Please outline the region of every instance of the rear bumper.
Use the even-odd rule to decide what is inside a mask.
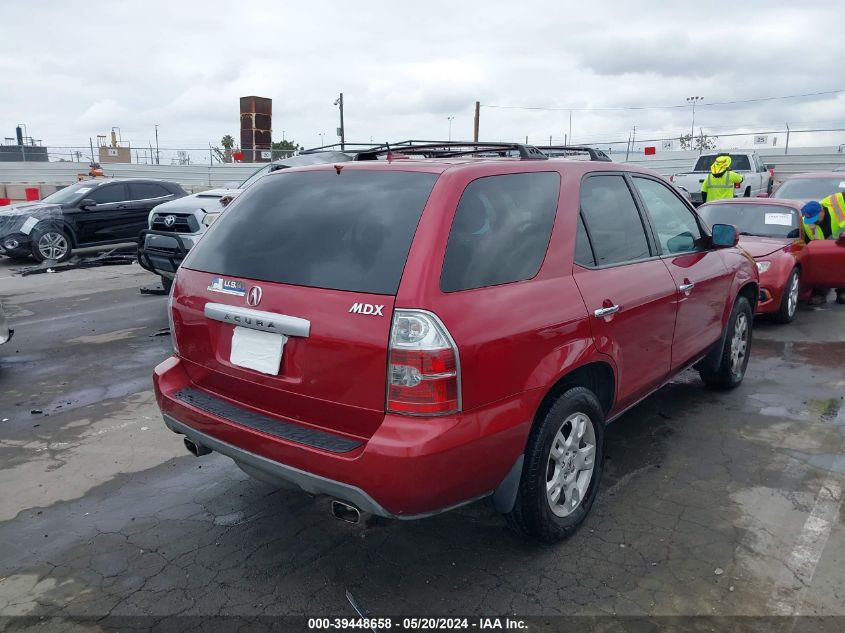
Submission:
[[[442,512],[491,494],[503,483],[523,452],[535,408],[543,394],[531,392],[458,415],[433,418],[415,418],[388,414],[372,437],[354,442],[355,448],[342,452],[322,449],[241,424],[193,406],[175,396],[182,389],[193,388],[179,359],[172,357],[157,367],[154,376],[155,391],[166,426],[196,443],[228,456],[246,471],[260,479],[284,485],[292,484],[312,494],[325,495],[353,504],[363,511],[390,518],[415,519]],[[280,425],[292,423],[279,420]]]

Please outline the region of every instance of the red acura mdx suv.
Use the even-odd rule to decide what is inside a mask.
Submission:
[[[548,542],[567,536],[583,521],[596,496],[602,474],[604,426],[686,368],[695,365],[707,385],[730,388],[742,382],[750,352],[752,318],[758,296],[758,271],[751,257],[738,248],[735,227],[722,224],[709,229],[675,189],[652,171],[614,163],[546,158],[533,147],[513,146],[519,157],[464,155],[455,149],[387,154],[387,159],[288,169],[267,176],[239,197],[192,250],[179,271],[168,303],[175,354],[155,368],[154,387],[166,423],[195,455],[222,452],[255,478],[331,497],[336,516],[355,520],[364,512],[399,519],[421,518],[485,497],[522,532]]]

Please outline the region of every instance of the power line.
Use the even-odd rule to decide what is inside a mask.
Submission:
[[[597,107],[576,108],[558,107],[528,106],[510,106],[490,104],[481,104],[481,107],[501,109],[513,109],[547,111],[562,111],[566,112],[579,111],[623,111],[690,108],[690,104],[680,104],[653,106]],[[749,99],[702,103],[696,107],[708,107],[763,102],[768,101],[830,95],[842,93],[845,89],[832,90],[791,95],[764,97]]]

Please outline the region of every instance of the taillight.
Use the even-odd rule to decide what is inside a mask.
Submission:
[[[395,310],[393,318],[390,341],[386,410],[391,412],[409,415],[445,415],[460,411],[460,372],[457,348],[442,322],[432,313],[414,310]]]
[[[740,188],[741,182],[737,182],[733,184],[735,189],[739,189]]]
[[[178,355],[179,353],[174,324],[173,311],[173,296],[175,281],[174,279],[168,298],[167,305],[167,310],[171,340],[175,354]]]

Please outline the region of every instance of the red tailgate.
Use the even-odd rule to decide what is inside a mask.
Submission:
[[[188,373],[197,386],[245,406],[310,425],[367,438],[378,428],[384,416],[387,348],[394,297],[306,287],[241,279],[247,292],[256,285],[262,289],[260,304],[251,309],[246,297],[208,290],[211,280],[218,275],[182,268],[174,294],[174,323],[180,356],[185,360]],[[236,324],[207,316],[205,306],[210,303],[255,310],[302,319],[311,323],[308,336],[290,335],[284,347],[279,375],[269,375],[235,365],[230,360],[232,340]],[[383,316],[353,313],[349,310],[357,303],[381,306]]]

